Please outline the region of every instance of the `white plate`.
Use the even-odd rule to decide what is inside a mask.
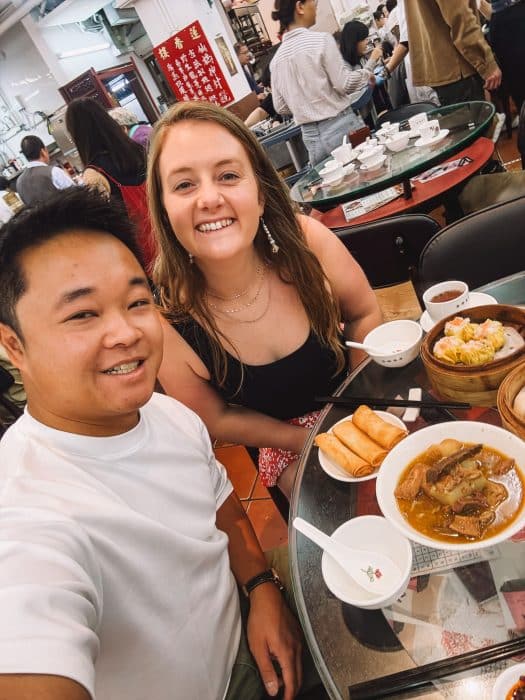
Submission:
[[[426,147],[434,145],[438,143],[444,139],[449,133],[449,129],[441,129],[438,135],[429,139],[425,139],[421,137],[415,142],[415,146],[419,148],[420,147]]]
[[[328,475],[337,480],[345,482],[362,482],[376,478],[378,472],[378,468],[368,476],[362,477],[352,477],[343,469],[328,457],[318,448],[319,461],[322,468]],[[401,419],[394,415],[385,411],[380,410],[376,410],[375,413],[386,421],[403,429],[407,430],[405,423]],[[351,420],[353,414],[343,418],[332,426],[328,432],[332,434],[334,426],[345,421]]]
[[[518,663],[504,670],[496,679],[492,692],[492,700],[502,700],[505,698],[512,687],[518,681],[520,676],[525,674],[525,663]]]
[[[466,306],[462,307],[462,312],[466,309],[477,306],[493,304],[498,304],[497,300],[489,294],[476,292],[469,292],[469,299]],[[437,322],[432,319],[426,310],[425,310],[419,320],[419,322],[425,332],[429,332]]]

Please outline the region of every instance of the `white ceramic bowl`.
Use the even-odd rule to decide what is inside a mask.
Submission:
[[[361,169],[365,172],[373,172],[377,170],[382,167],[386,159],[386,155],[380,155],[369,162],[361,164]]]
[[[413,541],[430,547],[455,551],[474,550],[491,546],[508,539],[525,526],[525,506],[521,511],[517,518],[506,528],[500,532],[479,542],[455,543],[431,538],[417,531],[405,520],[398,507],[394,492],[402,473],[411,461],[433,444],[439,443],[446,438],[450,438],[471,443],[482,443],[499,451],[515,460],[523,475],[525,475],[525,442],[505,429],[485,423],[472,421],[452,421],[432,425],[418,430],[405,438],[389,452],[380,467],[376,482],[376,495],[379,506],[386,519],[404,535]]]
[[[432,319],[436,321],[451,315],[468,306],[469,298],[469,290],[468,286],[465,282],[457,280],[450,280],[433,285],[424,292],[423,297],[423,301],[426,309]],[[460,295],[448,301],[440,302],[434,302],[431,300],[438,295],[448,291],[461,291]]]
[[[519,680],[520,676],[525,675],[525,663],[518,663],[511,666],[504,670],[496,679],[492,692],[492,700],[504,700],[507,696],[510,690]]]
[[[347,165],[343,166],[344,175],[346,176],[350,175],[354,172],[356,167],[355,163],[348,163]]]
[[[322,177],[322,184],[325,186],[336,186],[340,184],[343,180],[345,176],[345,173],[342,165],[338,169],[323,176]]]
[[[385,554],[392,558],[401,570],[401,578],[396,582],[391,591],[378,597],[358,585],[327,553],[323,552],[321,565],[324,581],[331,592],[339,599],[349,604],[365,609],[379,609],[393,604],[406,590],[410,577],[412,566],[412,548],[410,542],[398,532],[381,516],[368,515],[354,518],[344,523],[331,534],[333,538],[355,549],[372,550]]]
[[[369,353],[370,357],[377,363],[386,367],[402,367],[406,365],[417,357],[421,343],[423,332],[419,322],[408,320],[395,320],[381,325],[369,332],[363,340],[363,344],[371,346],[387,353],[379,355]]]
[[[322,177],[337,170],[341,168],[341,164],[337,160],[333,159],[326,162],[322,169],[319,171],[319,175]]]
[[[383,155],[384,151],[384,146],[380,145],[367,148],[361,151],[358,156],[358,160],[362,163],[367,165],[371,162],[375,160],[379,157]]]
[[[409,142],[409,136],[407,131],[403,132],[399,132],[394,135],[389,137],[386,142],[386,146],[390,151],[397,152],[401,151],[407,147]]]

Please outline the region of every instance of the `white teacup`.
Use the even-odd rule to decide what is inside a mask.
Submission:
[[[431,318],[435,321],[439,320],[457,312],[468,305],[469,295],[469,290],[468,286],[464,281],[453,280],[436,284],[432,286],[423,293],[423,301],[426,309]],[[450,296],[455,293],[453,297]]]
[[[427,121],[427,123],[422,125],[418,128],[420,134],[422,138],[426,141],[430,140],[438,136],[440,132],[440,126],[438,120],[433,120],[431,121]]]
[[[331,151],[331,154],[336,161],[343,165],[349,163],[352,157],[352,145],[349,143],[340,146]]]
[[[388,124],[390,125],[385,129],[384,130],[387,135],[388,136],[392,136],[398,133],[400,128],[400,125],[398,121],[397,123]]]
[[[428,120],[427,113],[421,113],[413,116],[408,119],[409,127],[410,125],[410,130],[416,131],[420,131],[420,127],[424,125]]]

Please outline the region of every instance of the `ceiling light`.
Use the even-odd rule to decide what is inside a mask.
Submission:
[[[105,43],[96,44],[89,46],[62,52],[58,54],[58,58],[61,59],[87,54],[103,50],[110,48],[110,42],[103,42]]]

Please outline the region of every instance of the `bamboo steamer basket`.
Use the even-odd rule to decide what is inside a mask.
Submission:
[[[525,440],[525,417],[519,417],[516,413],[513,408],[515,398],[518,393],[525,385],[525,359],[522,358],[521,363],[507,375],[500,385],[497,395],[497,406],[501,418],[502,426],[519,437]]]
[[[481,323],[487,319],[497,320],[506,325],[513,324],[525,338],[525,310],[518,307],[507,305],[485,305],[467,309],[439,321],[424,338],[421,347],[421,358],[432,386],[441,397],[457,401],[466,401],[475,406],[496,406],[498,388],[505,377],[525,360],[525,345],[510,356],[478,366],[450,365],[434,357],[432,350],[436,341],[443,336],[445,322],[457,316],[469,317],[471,321]]]

